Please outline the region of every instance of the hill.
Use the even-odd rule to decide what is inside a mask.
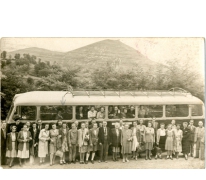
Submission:
[[[36,56],[38,60],[40,58],[41,60],[45,62],[46,61],[50,61],[52,63],[55,61],[57,61],[62,58],[62,56],[65,54],[61,52],[51,51],[46,49],[34,47],[30,47],[32,48],[27,48],[14,51],[10,52],[8,52],[8,57],[10,54],[13,58],[17,53],[21,54],[22,57],[24,53],[25,54],[28,54]]]

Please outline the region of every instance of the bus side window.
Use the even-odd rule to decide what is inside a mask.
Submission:
[[[37,109],[36,106],[17,106],[18,111],[19,110],[18,114],[19,112],[18,116],[21,118],[19,119],[26,120],[36,120]],[[17,115],[17,112],[16,113]]]
[[[200,104],[196,105],[191,105],[192,109],[192,116],[202,116],[203,114],[203,112],[202,105]]]
[[[188,105],[182,105],[178,104],[180,105],[166,105],[166,117],[187,117],[189,114],[189,109]]]
[[[131,105],[117,105],[119,106],[113,105],[115,106],[109,106],[108,113],[108,118],[111,119],[126,119],[126,118],[130,119],[135,118],[135,106]]]
[[[72,106],[41,106],[40,111],[40,118],[43,120],[60,120],[58,119],[67,120],[71,120],[72,118]]]

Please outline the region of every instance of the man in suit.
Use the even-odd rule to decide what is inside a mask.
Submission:
[[[6,133],[7,135],[6,128],[6,121],[2,121],[1,124],[1,165],[6,165]]]
[[[193,157],[194,147],[194,139],[196,128],[194,125],[194,120],[190,120],[190,125],[189,123],[188,129],[190,129],[190,137],[189,141],[190,145],[190,153],[191,157]]]
[[[42,120],[40,119],[38,119],[37,122],[37,130],[40,132],[43,128],[42,124]]]
[[[134,106],[131,106],[129,110],[128,111],[128,118],[135,118],[135,110]]]
[[[195,134],[194,142],[196,145],[196,158],[199,158],[199,150],[201,154],[201,159],[204,159],[204,149],[205,129],[204,130],[203,122],[201,121],[199,121],[198,126],[196,129]]]
[[[110,140],[110,134],[111,136],[110,128],[107,127],[107,122],[105,121],[103,121],[103,127],[99,128],[99,132],[98,136],[100,148],[100,158],[99,162],[103,162],[102,161],[104,157],[104,161],[107,163],[108,150],[110,143],[111,145]]]
[[[34,159],[38,154],[38,149],[39,135],[40,131],[37,129],[37,125],[38,124],[34,123],[33,122],[32,127],[30,130],[32,140],[30,142],[30,163],[33,164],[34,164]]]

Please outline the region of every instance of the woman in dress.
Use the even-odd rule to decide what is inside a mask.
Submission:
[[[92,150],[92,155],[91,160],[92,164],[94,164],[94,160],[95,154],[97,150],[98,142],[98,136],[99,130],[96,122],[95,124],[94,122],[93,127],[94,128],[90,129],[89,134],[90,150],[91,152]]]
[[[128,162],[129,162],[128,158],[128,154],[131,154],[132,137],[132,131],[133,130],[129,129],[129,125],[127,124],[125,124],[123,131],[122,129],[121,140],[122,149],[123,159],[123,163]]]
[[[54,165],[55,160],[55,156],[57,155],[55,155],[57,151],[57,144],[59,133],[58,129],[56,129],[56,124],[52,124],[52,128],[49,132],[50,138],[50,147],[49,145],[50,153],[50,166]]]
[[[112,145],[113,157],[113,161],[118,161],[117,155],[120,151],[121,137],[121,132],[122,132],[120,128],[119,127],[119,123],[115,123],[115,129],[114,127],[111,131],[111,141]]]
[[[61,146],[63,154],[63,156],[60,161],[60,164],[66,164],[65,157],[65,152],[68,152],[69,151],[68,146],[68,138],[67,140],[68,136],[68,132],[69,128],[68,130],[67,125],[68,124],[64,123],[63,122],[62,127],[63,128],[59,129],[59,135],[61,135]]]
[[[140,139],[139,146],[138,150],[139,158],[141,158],[141,152],[144,151],[145,145],[144,147],[145,141],[145,131],[146,127],[143,123],[145,122],[141,119],[139,121],[140,125],[139,123],[138,128],[140,131]]]
[[[50,140],[49,133],[49,124],[45,124],[45,125],[44,129],[41,130],[39,134],[39,138],[38,151],[38,156],[40,159],[40,165],[44,163],[45,162],[45,158],[48,154],[48,141]]]
[[[137,123],[135,120],[133,123],[133,126],[131,130],[132,130],[132,158],[136,160],[137,160],[137,151],[139,146],[140,138],[141,134],[140,136],[140,130],[137,125]]]
[[[157,143],[158,147],[162,150],[161,151],[159,154],[159,158],[162,159],[161,155],[163,151],[164,153],[165,149],[166,136],[166,132],[165,125],[166,124],[162,123],[161,122],[160,127],[157,131]],[[157,159],[158,155],[156,153],[155,159]]]
[[[182,132],[183,131],[182,146],[182,152],[184,155],[185,156],[185,160],[189,159],[188,158],[188,155],[190,151],[190,144],[189,139],[190,141],[189,137],[190,139],[190,129],[188,128],[188,124],[187,122],[183,122],[183,128]]]
[[[17,139],[18,133],[16,131],[16,127],[14,124],[11,128],[12,132],[7,134],[6,149],[7,150],[6,153],[6,157],[9,158],[10,158],[9,168],[10,166],[10,169],[13,165],[13,161],[16,156],[17,158]]]
[[[20,131],[18,135],[17,140],[19,144],[18,145],[18,152],[17,156],[19,159],[19,165],[22,166],[22,161],[20,160],[24,159],[24,160],[29,158],[29,142],[32,140],[31,135],[31,133],[26,129],[28,128],[26,124],[23,127],[22,131]]]
[[[150,161],[151,159],[151,150],[153,149],[153,145],[155,141],[154,128],[152,128],[152,122],[148,122],[148,127],[146,127],[145,132],[145,142],[146,156],[145,160],[147,160],[149,158]]]
[[[174,146],[175,134],[173,130],[172,131],[172,126],[173,125],[169,124],[167,129],[166,132],[166,139],[165,150],[167,151],[167,155],[166,159],[170,159],[169,158],[172,160],[173,160],[172,155],[173,150],[174,152]]]
[[[176,154],[176,158],[178,159],[179,157],[179,153],[183,152],[182,151],[182,129],[181,131],[180,126],[182,125],[178,124],[176,126],[176,131],[174,131],[175,133],[174,149],[174,150]]]
[[[84,164],[84,161],[85,153],[89,152],[88,151],[88,145],[89,137],[89,133],[87,128],[85,128],[85,123],[81,123],[81,129],[78,130],[78,143],[79,147],[80,159],[80,164]],[[88,163],[86,160],[86,164]]]

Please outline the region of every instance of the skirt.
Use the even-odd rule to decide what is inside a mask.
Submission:
[[[92,152],[90,151],[94,152],[98,150],[98,145],[96,144],[94,145],[93,143],[93,146],[88,145],[88,152]]]
[[[165,150],[173,151],[174,150],[173,139],[172,137],[167,137],[166,139]]]
[[[81,146],[83,147],[79,147],[79,153],[84,153],[88,152],[88,146],[86,145]]]
[[[160,136],[159,144],[159,148],[163,151],[165,151],[165,148],[166,136]]]
[[[146,142],[145,145],[145,149],[148,150],[152,150],[153,148],[153,142]]]
[[[188,140],[186,139],[187,140],[182,140],[182,153],[185,154],[191,153],[190,152],[190,145]]]
[[[57,150],[57,148],[58,147],[54,146],[55,145],[50,143],[49,149],[50,153],[51,154],[55,154]]]
[[[178,153],[182,152],[182,144],[180,140],[180,138],[176,138],[174,148],[175,153],[176,152],[180,152]]]
[[[133,136],[132,145],[132,151],[136,151],[139,146],[139,144],[137,140],[137,137],[135,136]]]
[[[24,159],[29,158],[29,150],[26,149],[26,143],[24,143],[23,148],[23,150],[22,151],[18,150],[18,152],[17,157],[20,158]]]
[[[68,146],[65,140],[62,145],[62,151],[65,152],[69,151]]]
[[[17,157],[17,150],[15,150],[15,142],[12,142],[12,150],[11,151],[9,150],[6,151],[6,157],[13,158]]]
[[[122,153],[125,154],[131,154],[131,142],[127,142],[126,144],[122,145]]]
[[[39,141],[38,150],[38,157],[40,157],[45,158],[48,153],[48,141],[45,142]]]
[[[120,152],[120,147],[113,147],[112,150],[114,152]]]

